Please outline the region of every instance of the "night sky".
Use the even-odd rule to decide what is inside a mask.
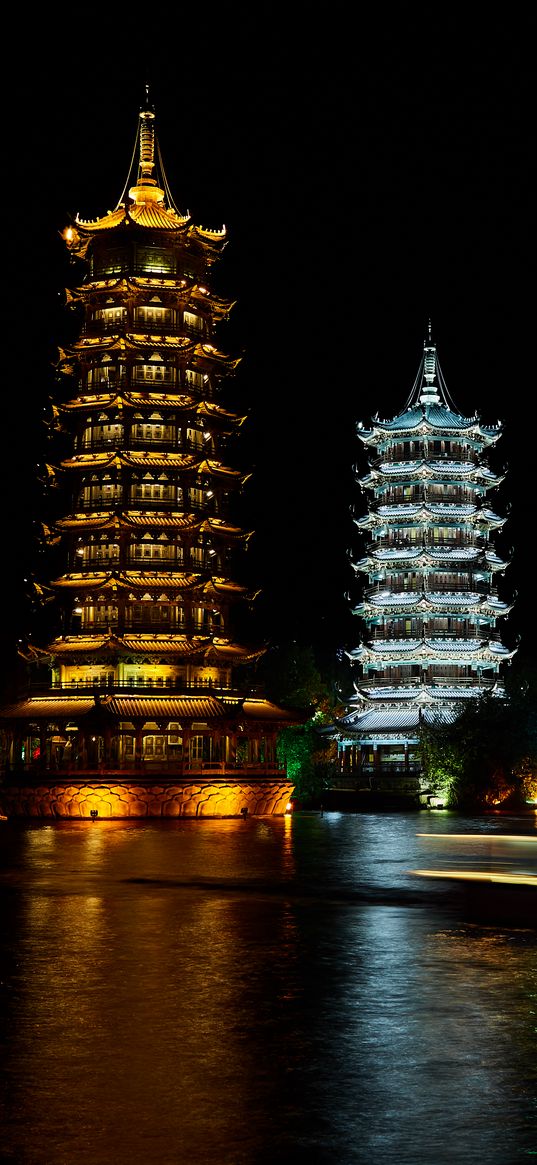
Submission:
[[[245,568],[253,586],[262,588],[253,628],[256,637],[312,643],[323,661],[358,642],[359,632],[344,596],[354,582],[347,551],[360,549],[350,509],[364,509],[353,483],[353,465],[363,463],[354,423],[377,413],[386,418],[402,408],[414,381],[429,315],[448,389],[463,413],[506,422],[494,466],[509,464],[509,477],[492,507],[512,514],[498,550],[515,553],[501,595],[519,594],[517,609],[502,634],[510,645],[520,634],[525,655],[536,649],[533,584],[527,565],[535,542],[533,294],[527,286],[534,261],[533,77],[526,46],[534,30],[500,22],[457,28],[440,14],[426,28],[404,8],[354,30],[303,24],[297,34],[264,10],[228,31],[181,25],[129,33],[69,29],[47,40],[47,52],[23,54],[10,87],[12,115],[5,130],[12,168],[8,238],[10,330],[5,449],[10,550],[6,558],[13,617],[3,632],[8,645],[15,633],[40,489],[35,483],[35,463],[48,457],[39,418],[53,383],[55,344],[65,338],[59,294],[69,273],[59,234],[70,213],[92,218],[115,206],[127,176],[144,82],[151,84],[164,163],[176,203],[201,225],[228,226],[231,239],[218,274],[219,291],[239,300],[232,321],[218,337],[222,349],[245,355],[237,379],[226,387],[223,401],[251,413],[236,459],[255,473],[244,497],[243,521],[257,529]]]

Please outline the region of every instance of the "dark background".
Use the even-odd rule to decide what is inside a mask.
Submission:
[[[530,17],[472,19],[453,9],[430,11],[383,10],[366,22],[358,10],[334,11],[315,27],[309,10],[260,9],[245,20],[187,23],[161,8],[143,25],[126,16],[112,28],[103,8],[75,27],[32,26],[13,35],[3,143],[8,167],[4,216],[6,280],[4,483],[8,538],[4,572],[8,616],[3,629],[5,673],[12,667],[11,644],[29,628],[24,579],[36,561],[32,530],[43,497],[35,466],[49,458],[41,418],[54,382],[52,361],[65,333],[60,291],[70,274],[59,233],[72,213],[95,218],[116,204],[127,176],[144,84],[150,82],[166,171],[177,205],[201,225],[227,225],[231,238],[218,274],[219,291],[239,300],[232,321],[218,339],[222,349],[245,354],[238,377],[226,388],[224,401],[250,411],[238,462],[255,473],[244,497],[244,524],[256,526],[246,569],[253,586],[260,586],[251,638],[312,643],[323,663],[360,637],[345,595],[354,585],[347,550],[360,548],[350,508],[365,509],[353,482],[353,466],[362,459],[354,423],[376,413],[387,418],[402,409],[415,377],[429,315],[449,391],[463,413],[506,424],[493,467],[509,464],[507,483],[491,500],[495,510],[512,510],[498,550],[514,561],[501,587],[504,598],[518,591],[518,604],[502,635],[530,659],[535,651],[533,561],[535,553],[533,293],[534,245],[533,76],[529,45],[535,36]]]

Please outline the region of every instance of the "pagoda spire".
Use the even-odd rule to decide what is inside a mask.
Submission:
[[[420,406],[438,405],[458,413],[457,408],[448,391],[437,354],[437,345],[433,338],[432,325],[431,319],[429,318],[423,346],[423,353],[417,375],[412,389],[405,406],[406,410]]]
[[[437,383],[437,357],[436,346],[432,338],[432,327],[431,320],[429,319],[426,339],[424,343],[423,372],[419,398],[420,403],[424,404],[440,402],[439,387]]]
[[[164,202],[164,188],[157,179],[156,168],[157,147],[155,129],[155,110],[149,99],[149,84],[145,85],[145,101],[140,111],[137,138],[138,155],[136,179],[134,185],[128,191],[129,198],[136,203],[159,202]]]

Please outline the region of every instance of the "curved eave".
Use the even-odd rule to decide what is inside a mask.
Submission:
[[[368,662],[381,666],[390,661],[400,661],[406,658],[409,663],[414,659],[443,662],[475,663],[480,662],[502,662],[513,658],[516,650],[510,651],[502,645],[490,643],[486,641],[451,640],[411,640],[389,641],[379,641],[378,646],[371,644],[361,646],[348,653],[350,659],[364,663]]]
[[[248,540],[252,535],[252,531],[245,531],[238,527],[229,525],[219,519],[202,517],[198,514],[141,511],[116,514],[110,511],[85,514],[75,514],[56,520],[54,527],[57,531],[79,530],[96,531],[130,529],[168,529],[189,534],[199,532],[208,533],[224,542],[228,540]]]
[[[173,636],[157,633],[151,635],[139,634],[116,636],[112,634],[68,636],[57,639],[50,644],[48,651],[55,658],[94,655],[111,655],[121,653],[143,655],[161,655],[190,656],[202,654],[211,642],[209,637],[190,637],[179,634]]]
[[[233,428],[240,428],[247,418],[224,409],[211,402],[197,399],[188,394],[149,392],[134,392],[112,393],[78,397],[56,406],[59,413],[103,411],[130,409],[155,409],[189,413],[203,418],[209,421],[223,424]]]
[[[407,505],[379,506],[377,510],[371,510],[365,515],[354,520],[358,528],[366,530],[393,523],[447,525],[477,525],[498,528],[505,524],[506,519],[492,512],[470,504],[462,506],[438,503],[431,503],[423,505]]]
[[[196,592],[196,597],[205,604],[224,599],[231,599],[241,597],[247,597],[247,588],[237,583],[221,578],[212,578],[203,584]]]
[[[168,529],[172,531],[191,534],[198,532],[210,534],[212,537],[224,541],[246,541],[251,537],[253,532],[229,525],[219,519],[203,518],[198,514],[185,514],[181,512],[175,514],[141,511],[136,513],[116,514],[112,512],[89,514],[74,514],[55,521],[54,529],[62,532],[71,530],[102,531],[106,530],[117,531],[124,529]]]
[[[66,239],[68,249],[76,253],[79,239],[83,241],[108,231],[127,228],[133,226],[154,230],[163,230],[167,232],[185,234],[191,221],[189,214],[182,216],[172,209],[166,207],[164,202],[142,202],[120,206],[102,217],[92,220],[84,220],[76,216],[72,239]]]
[[[170,454],[142,453],[118,450],[113,452],[80,454],[61,462],[61,468],[67,470],[84,471],[98,469],[130,467],[128,468],[167,468],[177,471],[198,471],[198,464],[193,454],[168,453]]]
[[[163,409],[196,414],[200,412],[200,403],[187,394],[137,393],[126,393],[115,393],[103,394],[96,396],[82,396],[57,406],[60,413],[69,413],[79,411],[87,412],[120,411],[124,409]]]
[[[96,710],[96,705],[93,697],[82,696],[56,697],[33,697],[5,707],[0,709],[0,719],[5,720],[19,719],[32,721],[37,720],[70,720],[82,716],[86,716]]]
[[[247,720],[267,722],[273,722],[275,726],[280,723],[295,724],[301,722],[301,716],[295,712],[280,707],[265,699],[246,698],[242,704],[241,715],[245,716]]]
[[[384,598],[366,600],[353,609],[353,614],[362,616],[369,615],[375,617],[380,615],[390,617],[428,612],[433,613],[444,613],[455,616],[476,613],[489,615],[495,618],[507,615],[512,609],[512,605],[498,601],[494,602],[479,594],[450,592],[433,594],[429,592],[418,596],[395,596]]]
[[[462,483],[471,484],[489,489],[497,487],[505,479],[505,475],[496,475],[483,466],[477,466],[472,463],[447,464],[441,463],[437,464],[429,461],[423,461],[412,464],[402,464],[393,468],[381,467],[373,469],[365,476],[357,479],[364,490],[384,487],[391,488],[395,485],[413,484],[422,481],[443,486],[453,483],[455,485]]]
[[[159,572],[155,570],[133,571],[126,570],[115,572],[74,572],[55,579],[50,585],[56,589],[65,589],[77,591],[104,591],[126,590],[150,592],[158,591],[162,593],[177,591],[190,591],[195,599],[203,604],[222,599],[247,595],[247,588],[224,578],[216,577],[204,580],[203,576],[198,573]]]
[[[167,469],[179,472],[193,472],[197,477],[204,476],[244,484],[250,476],[212,460],[204,459],[198,462],[193,454],[139,452],[117,450],[112,452],[80,454],[61,462],[61,469],[68,471],[80,471],[101,470],[111,468],[125,468]]]
[[[391,686],[368,688],[367,682],[356,684],[356,701],[366,700],[376,704],[409,703],[419,707],[435,705],[440,706],[453,701],[475,699],[485,693],[502,696],[503,690],[500,681],[492,687],[487,684],[481,685],[477,684],[468,685],[463,677],[459,682],[434,686],[422,685],[418,687],[401,685],[396,687]]]
[[[100,512],[74,514],[55,521],[55,528],[60,530],[81,529],[96,530],[147,527],[168,528],[185,532],[194,532],[201,528],[204,520],[199,515],[180,512],[175,513],[154,511],[132,511],[116,514],[110,510]]]
[[[152,353],[156,351],[182,353],[196,350],[197,342],[190,334],[171,336],[160,333],[136,333],[111,334],[95,337],[83,337],[64,351],[67,359],[79,358],[84,355],[94,353],[98,354],[114,352],[123,353],[130,351],[143,351],[150,349]]]
[[[163,592],[192,590],[199,585],[201,577],[199,574],[175,573],[161,573],[154,571],[126,571],[124,572],[93,572],[74,573],[59,577],[50,584],[53,588],[74,590],[78,592],[94,590],[98,591],[133,590],[153,591],[157,589]]]
[[[416,406],[409,408],[392,419],[381,421],[378,417],[374,418],[371,428],[367,430],[358,425],[357,434],[365,445],[382,443],[388,438],[396,439],[415,434],[459,435],[482,441],[486,444],[494,442],[499,438],[502,426],[483,426],[478,417],[466,418],[441,404],[431,403],[422,407]]]
[[[65,373],[72,374],[72,360],[84,361],[84,358],[103,353],[117,353],[122,356],[128,353],[159,352],[176,355],[198,361],[200,365],[212,369],[215,365],[229,373],[235,371],[241,361],[241,357],[234,358],[222,352],[210,343],[201,343],[189,334],[181,336],[170,336],[159,334],[126,333],[125,335],[109,335],[98,337],[84,337],[68,348],[61,350],[57,367]]]
[[[402,548],[395,552],[381,551],[371,551],[368,555],[352,565],[356,573],[366,573],[383,568],[387,571],[410,566],[422,569],[429,568],[437,570],[446,565],[453,569],[466,569],[479,567],[491,573],[503,572],[509,563],[500,559],[496,556],[488,556],[482,549],[474,548],[464,553],[446,549],[433,553],[424,553],[422,549],[414,551]]]
[[[242,665],[253,662],[261,657],[266,652],[266,648],[262,647],[257,649],[246,647],[228,640],[218,639],[214,639],[204,652],[204,657],[208,663],[214,663],[224,665]]]
[[[485,563],[485,555],[482,549],[473,548],[471,553],[455,553],[451,554],[449,548],[438,554],[429,553],[422,548],[412,550],[403,548],[392,551],[370,549],[368,555],[352,565],[356,572],[363,572],[370,568],[377,570],[381,567],[388,569],[403,566],[439,568],[443,563],[448,562],[453,566],[472,567]]]

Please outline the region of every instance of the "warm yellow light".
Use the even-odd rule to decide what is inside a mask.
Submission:
[[[71,242],[73,240],[74,236],[74,232],[72,228],[68,227],[66,229],[64,233],[64,237],[67,242]]]
[[[410,874],[422,877],[431,877],[449,880],[475,881],[511,885],[525,885],[537,888],[537,876],[529,874],[504,874],[485,872],[458,870],[417,870],[409,870]]]
[[[439,834],[417,833],[416,836],[423,837],[429,840],[438,840],[444,842],[452,840],[467,840],[493,843],[508,841],[530,843],[537,844],[537,836],[524,835],[484,834],[470,834],[472,833],[458,834],[453,833],[445,834]]]

